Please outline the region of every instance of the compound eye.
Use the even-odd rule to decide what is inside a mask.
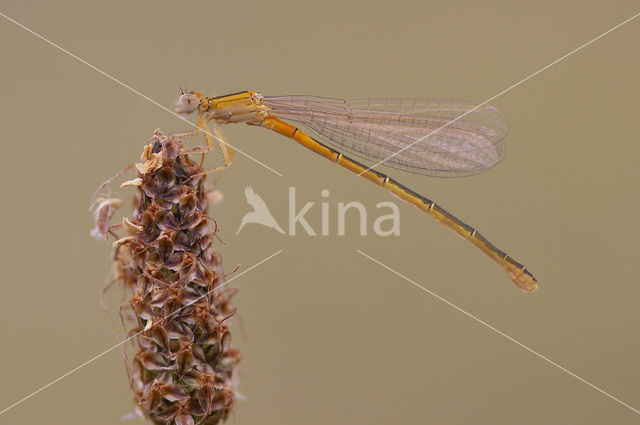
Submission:
[[[182,113],[186,114],[191,113],[197,110],[199,106],[200,102],[200,98],[192,93],[185,93],[179,97],[176,103],[176,113]]]

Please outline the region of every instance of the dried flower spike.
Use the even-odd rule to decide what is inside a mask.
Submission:
[[[136,164],[137,178],[125,186],[137,186],[132,219],[125,218],[118,226],[127,233],[114,243],[114,276],[130,290],[132,297],[120,307],[122,320],[133,324],[127,335],[133,337],[138,352],[130,360],[125,352],[125,359],[138,414],[148,418],[155,424],[172,425],[214,425],[228,417],[235,402],[235,369],[241,358],[239,351],[231,345],[230,318],[235,311],[229,300],[235,292],[232,288],[220,288],[224,280],[220,257],[214,249],[215,224],[207,214],[208,198],[216,192],[205,184],[204,170],[189,158],[180,140],[156,131],[149,145],[145,146],[141,161]],[[114,204],[101,199],[96,215],[97,225],[96,234],[105,237],[115,226],[108,226]]]

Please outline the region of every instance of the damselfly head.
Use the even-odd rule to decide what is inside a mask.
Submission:
[[[176,112],[180,114],[188,114],[196,111],[199,107],[203,97],[200,93],[191,91],[189,91],[182,94],[178,99],[176,103]]]

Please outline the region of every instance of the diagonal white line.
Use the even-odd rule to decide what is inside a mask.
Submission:
[[[70,375],[108,353],[124,344],[145,331],[143,330],[134,334],[108,349],[90,359],[35,391],[31,393],[2,410],[0,414],[1,415],[16,406],[27,400]],[[196,302],[210,294],[212,292],[226,285],[232,281],[269,260],[284,251],[279,250],[278,251],[257,263],[218,286],[199,297],[191,302],[186,304],[180,308],[165,317],[164,319],[171,317],[186,307]]]
[[[638,414],[640,414],[640,411],[610,394],[565,368],[506,334],[447,300],[428,289],[422,286],[409,278],[358,249],[356,251],[367,258],[407,281],[413,285],[424,291],[469,317],[516,344],[538,357],[556,367],[575,378],[608,397]]]
[[[1,16],[49,44],[54,47],[70,56],[94,70],[104,76],[122,86],[160,108],[187,123],[193,127],[198,128],[196,124],[194,124],[187,119],[140,92],[109,74],[86,61],[36,32],[6,15],[0,11],[0,16]],[[205,130],[200,130],[203,132],[211,136],[219,142],[231,147],[236,151],[272,172],[282,177],[282,174],[271,168],[243,151]]]
[[[594,38],[568,53],[523,79],[505,89],[497,94],[457,117],[406,146],[358,174],[360,175],[380,165],[418,143],[432,135],[447,127],[461,118],[483,106],[537,75],[584,48],[608,34],[619,28],[639,16],[640,16],[640,12],[631,17],[605,32]]]

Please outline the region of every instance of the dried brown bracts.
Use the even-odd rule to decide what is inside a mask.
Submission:
[[[96,228],[91,234],[105,239],[119,231],[125,231],[114,244],[114,279],[130,292],[131,298],[120,307],[121,320],[129,326],[127,336],[135,342],[136,354],[131,358],[125,353],[127,369],[136,404],[136,412],[157,424],[169,425],[216,424],[228,417],[235,403],[235,369],[242,356],[231,343],[230,319],[235,310],[230,300],[236,290],[225,286],[220,257],[214,248],[216,222],[206,214],[209,201],[220,196],[205,182],[204,170],[189,157],[180,140],[157,131],[143,152],[140,162],[136,163],[137,177],[121,185],[137,187],[132,217],[123,219],[122,223],[110,226],[108,222],[121,203],[117,200],[101,198],[96,203]]]

